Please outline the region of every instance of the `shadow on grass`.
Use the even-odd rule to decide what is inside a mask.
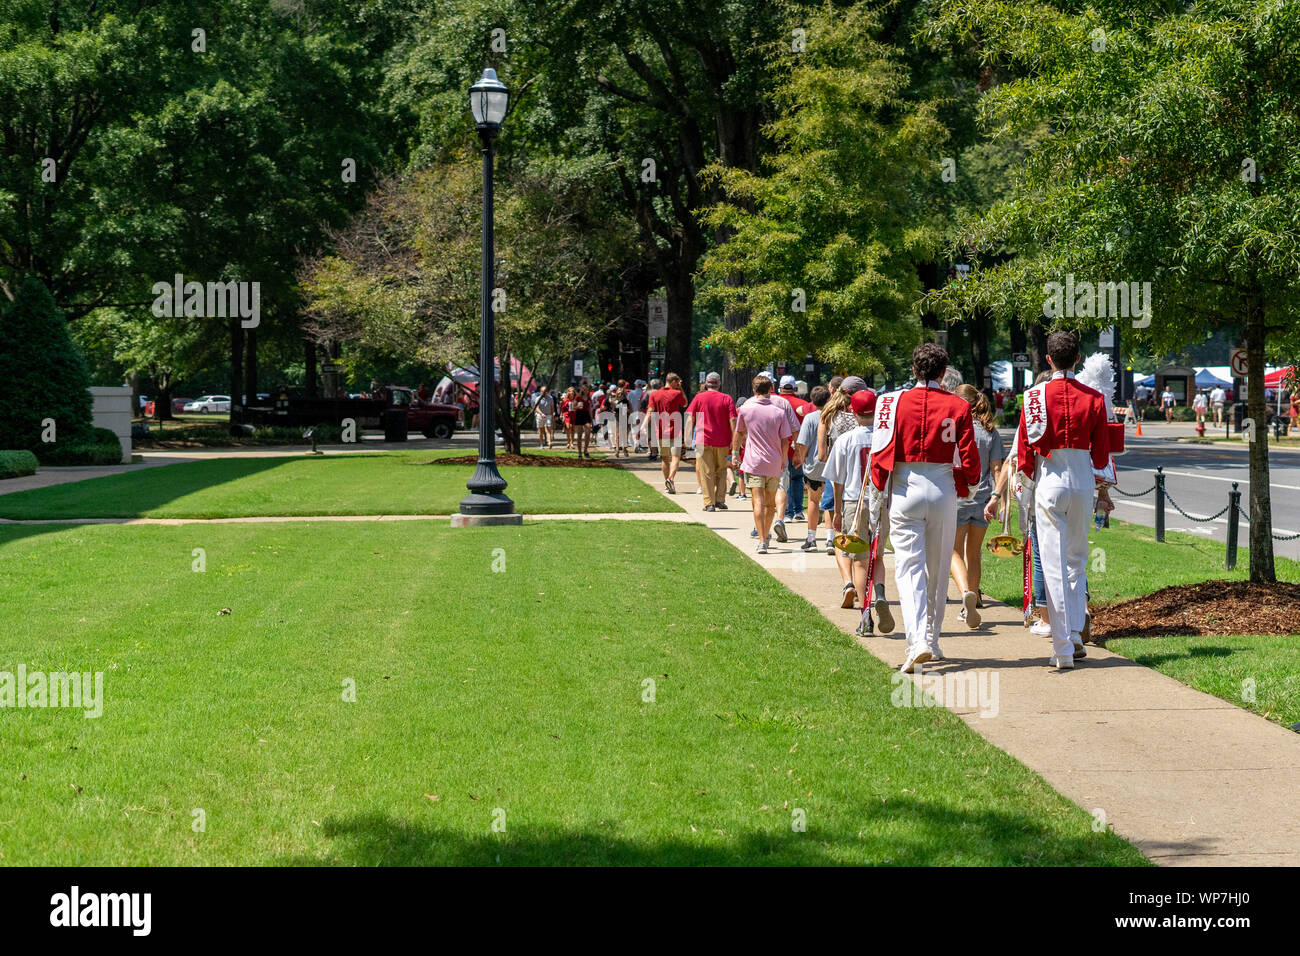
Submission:
[[[782,831],[778,823],[770,832],[749,831],[727,836],[725,845],[705,845],[690,836],[641,840],[623,837],[614,823],[564,830],[511,825],[507,833],[491,833],[486,810],[481,835],[406,822],[377,813],[324,819],[322,831],[332,842],[332,849],[324,854],[275,857],[270,865],[427,866],[528,865],[691,865],[695,866],[876,864],[905,866],[960,865],[1141,865],[1141,856],[1112,834],[1086,832],[1077,836],[1060,836],[1027,816],[994,810],[970,813],[902,798],[861,807],[862,830],[821,831],[810,813],[807,832]],[[716,838],[709,830],[699,840]],[[682,820],[680,829],[689,830],[689,821]]]
[[[1167,663],[1178,662],[1199,658],[1225,658],[1234,656],[1235,650],[1227,647],[1213,645],[1209,646],[1192,646],[1179,651],[1173,651],[1148,655],[1144,653],[1137,662],[1142,666],[1157,668]],[[1149,639],[1147,635],[1137,634],[1125,634],[1124,638],[1134,638]],[[1167,636],[1177,636],[1166,634],[1164,635],[1150,635],[1150,637]],[[1122,638],[1113,637],[1108,640],[1118,640]]]
[[[187,495],[269,471],[291,462],[310,462],[315,467],[330,467],[332,463],[358,458],[383,457],[382,453],[324,457],[290,453],[285,456],[212,459],[186,462],[23,491],[0,496],[0,517],[14,519],[78,518],[82,517],[135,518]]]

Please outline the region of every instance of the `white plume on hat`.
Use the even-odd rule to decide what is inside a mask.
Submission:
[[[1099,351],[1087,357],[1076,377],[1078,381],[1100,392],[1104,398],[1108,418],[1113,416],[1113,398],[1116,384],[1114,367],[1109,352]]]

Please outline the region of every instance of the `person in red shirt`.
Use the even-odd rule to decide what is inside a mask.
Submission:
[[[696,394],[686,409],[685,434],[698,438],[695,443],[697,478],[705,499],[704,511],[727,510],[726,497],[727,465],[737,413],[733,398],[720,390],[720,374],[711,371],[706,377],[705,390]]]
[[[1018,462],[1022,485],[1033,495],[1035,533],[1045,584],[1053,647],[1049,665],[1059,670],[1072,669],[1076,658],[1084,657],[1082,634],[1087,614],[1085,573],[1088,555],[1088,524],[1093,511],[1093,492],[1099,480],[1093,469],[1104,472],[1110,463],[1111,447],[1104,395],[1076,380],[1072,369],[1079,359],[1078,339],[1070,332],[1054,332],[1047,339],[1047,357],[1053,376],[1025,392],[1017,438]]]
[[[577,440],[577,448],[580,458],[591,458],[589,450],[594,419],[593,414],[593,404],[590,386],[585,384],[578,389],[570,404],[573,421],[573,427]]]
[[[651,440],[659,450],[665,489],[669,494],[675,494],[675,479],[680,463],[685,439],[682,414],[689,404],[681,388],[681,377],[675,373],[669,373],[666,378],[666,386],[650,393],[647,400]]]
[[[565,392],[560,404],[560,410],[566,434],[566,450],[575,450],[574,438],[573,403],[577,390],[571,386]]]
[[[889,538],[893,542],[896,586],[908,644],[908,655],[901,671],[908,673],[931,659],[943,660],[939,644],[955,535],[958,503],[979,480],[982,472],[969,403],[939,386],[948,364],[948,352],[936,344],[927,342],[915,348],[912,360],[915,386],[878,396],[871,450],[871,520],[877,527],[881,511],[888,508]]]

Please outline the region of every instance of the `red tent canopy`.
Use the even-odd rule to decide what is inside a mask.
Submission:
[[[1276,388],[1283,384],[1285,380],[1291,377],[1294,366],[1285,366],[1266,373],[1264,380],[1265,388]],[[1295,382],[1287,382],[1286,384],[1294,386]]]

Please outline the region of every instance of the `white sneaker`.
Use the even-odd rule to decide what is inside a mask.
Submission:
[[[1062,655],[1060,656],[1054,656],[1049,659],[1048,666],[1056,669],[1060,671],[1074,668],[1073,655]]]
[[[1036,621],[1029,629],[1032,634],[1050,638],[1052,634],[1051,626],[1042,621]]]
[[[977,628],[981,625],[982,618],[977,608],[978,598],[978,593],[971,591],[966,591],[963,595],[964,620],[968,628],[973,629]]]
[[[909,650],[907,658],[901,669],[901,673],[913,673],[917,665],[921,665],[932,660],[932,653],[927,649],[921,649],[919,650]]]
[[[946,659],[937,644],[930,646],[930,652],[931,656],[934,661],[942,661]]]
[[[767,554],[769,547],[768,539],[761,539],[757,546],[757,553],[762,554]]]

